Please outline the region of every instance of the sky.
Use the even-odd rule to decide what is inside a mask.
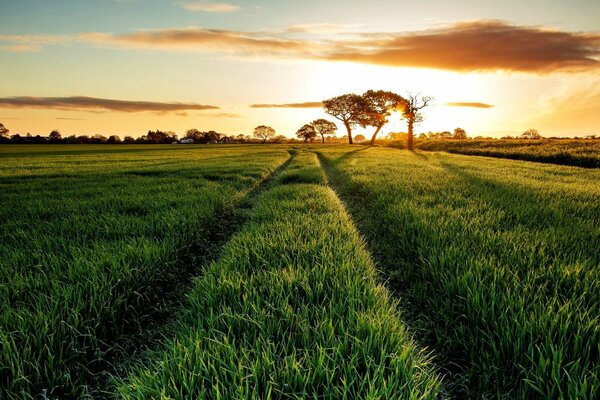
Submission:
[[[13,133],[47,134],[56,128],[63,134],[139,136],[150,130],[174,131],[181,136],[189,129],[212,130],[228,134],[251,134],[255,125],[270,125],[280,134],[292,137],[298,128],[314,119],[328,117],[320,106],[322,100],[346,93],[362,93],[369,89],[434,96],[434,104],[423,110],[425,119],[415,132],[452,130],[462,126],[470,136],[515,136],[533,127],[545,136],[578,136],[600,133],[600,0],[505,0],[423,1],[381,0],[359,1],[268,0],[258,1],[134,0],[0,0],[0,121]],[[406,131],[406,123],[395,114],[382,133]]]

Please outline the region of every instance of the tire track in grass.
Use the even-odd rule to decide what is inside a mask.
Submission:
[[[191,290],[194,279],[202,274],[208,265],[219,257],[223,247],[227,242],[240,228],[248,217],[248,211],[256,198],[272,184],[273,178],[279,175],[292,161],[296,155],[294,151],[289,150],[289,157],[251,187],[241,199],[228,205],[203,232],[201,242],[196,244],[178,257],[179,264],[195,265],[195,267],[186,267],[183,272],[180,271],[163,282],[168,286],[156,288],[166,295],[162,300],[163,306],[147,317],[147,321],[140,321],[138,328],[135,332],[131,332],[116,340],[111,345],[115,354],[111,360],[106,360],[109,368],[99,373],[98,386],[93,392],[95,398],[112,398],[113,392],[112,381],[114,377],[123,375],[129,365],[139,360],[145,352],[151,351],[156,348],[172,328],[177,316],[186,306],[186,293]]]
[[[440,396],[441,381],[423,351],[415,346],[397,314],[397,305],[387,290],[378,284],[372,260],[342,204],[326,181],[324,173],[313,153],[299,150],[297,155],[256,198],[246,222],[224,247],[220,258],[209,266],[189,294],[187,309],[181,314],[171,339],[166,340],[162,348],[131,368],[128,377],[117,381],[118,395],[126,399],[159,398],[314,399],[434,399]]]
[[[353,220],[353,215],[336,188],[339,184],[333,170],[328,161],[321,152],[313,150],[326,177],[327,183],[338,199],[348,216]],[[450,397],[447,386],[448,376],[448,371],[441,365],[437,361],[437,355],[432,350],[429,354],[431,360],[436,370],[443,374],[444,387],[442,389],[442,398]],[[408,321],[403,321],[411,332],[411,337],[415,340],[418,345],[424,348],[428,348],[427,344],[422,340],[419,334],[415,334],[414,327],[411,323],[411,315]],[[355,222],[353,222],[358,235],[361,235],[361,240],[371,255],[371,259],[375,259],[370,250],[368,242],[363,238]],[[342,160],[352,156],[354,153],[366,150],[369,147],[365,147],[345,153],[340,157]],[[402,305],[402,301],[400,299],[399,306],[400,312],[406,312],[407,309]],[[378,279],[384,286],[387,283],[379,276]],[[394,298],[398,298],[398,296],[394,294]],[[381,275],[379,270],[376,274]]]

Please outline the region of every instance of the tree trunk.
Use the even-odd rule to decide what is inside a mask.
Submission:
[[[350,124],[346,122],[344,122],[345,126],[347,130],[349,142],[349,144],[353,144],[352,134]]]
[[[321,133],[322,139],[322,144],[326,143],[325,142],[324,139],[324,135],[322,134]]]
[[[375,143],[376,137],[379,132],[381,129],[383,125],[379,125],[373,135],[371,139],[370,145],[374,145]]]
[[[413,150],[413,129],[414,121],[411,119],[409,119],[408,124],[408,135],[407,146],[408,150]]]

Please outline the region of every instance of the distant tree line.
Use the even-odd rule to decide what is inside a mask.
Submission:
[[[370,90],[361,95],[346,94],[323,101],[324,111],[342,123],[346,129],[347,135],[336,136],[337,127],[334,122],[323,119],[317,119],[300,127],[296,133],[296,139],[281,135],[277,135],[275,129],[266,125],[261,125],[254,128],[252,135],[239,134],[235,135],[226,135],[213,130],[203,131],[196,129],[189,129],[181,139],[172,131],[151,130],[139,137],[126,136],[122,139],[117,135],[106,136],[99,134],[91,135],[72,135],[63,137],[58,130],[54,130],[47,136],[15,133],[11,135],[9,130],[0,122],[0,143],[45,144],[49,143],[64,144],[163,144],[186,143],[208,144],[249,143],[309,143],[319,139],[323,143],[363,143],[368,140],[363,134],[353,135],[353,130],[359,126],[364,129],[370,127],[374,129],[370,141],[371,145],[375,144],[378,136],[393,111],[398,111],[403,119],[407,121],[408,132],[390,132],[380,140],[406,143],[407,149],[412,149],[415,140],[464,140],[469,139],[465,130],[459,127],[453,131],[421,132],[415,139],[414,126],[424,120],[422,109],[430,105],[432,98],[428,96],[409,95],[405,98],[395,93],[381,90]],[[504,136],[500,140],[539,140],[543,138],[537,129],[529,129],[517,136]],[[575,137],[569,139],[600,139],[595,135],[591,134],[583,137]],[[498,140],[492,137],[477,136],[472,139]],[[564,139],[556,136],[549,139]]]

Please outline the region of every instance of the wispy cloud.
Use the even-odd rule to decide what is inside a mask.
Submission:
[[[495,106],[490,104],[479,102],[450,102],[446,103],[447,106],[458,107],[464,107],[481,108],[485,109],[494,107]]]
[[[190,11],[196,11],[216,13],[228,13],[238,11],[240,8],[240,6],[232,4],[226,3],[199,2],[198,2],[187,2],[180,5],[184,8]]]
[[[114,45],[127,48],[135,48],[169,50],[181,50],[233,54],[241,56],[261,56],[306,58],[313,52],[319,50],[317,45],[307,41],[295,40],[259,34],[199,28],[184,28],[182,29],[170,29],[151,31],[143,31],[119,35],[100,33],[88,33],[80,35],[81,39],[86,41],[104,45]]]
[[[37,52],[42,50],[45,45],[55,45],[59,44],[62,45],[67,43],[72,40],[72,37],[67,35],[4,35],[0,34],[0,43],[6,43],[6,45],[0,45],[0,50],[8,52]]]
[[[322,102],[303,102],[301,103],[294,103],[272,104],[252,104],[248,107],[255,108],[322,108]]]
[[[225,118],[242,118],[243,116],[239,114],[233,113],[214,113],[212,114],[206,114],[204,115],[211,116]]]
[[[286,31],[290,33],[310,33],[314,34],[325,33],[323,34],[333,33],[356,32],[361,26],[361,24],[343,24],[321,23],[308,23],[304,24],[298,24],[292,25],[287,27]]]
[[[73,110],[82,110],[96,112],[110,111],[127,112],[143,112],[147,111],[159,113],[178,112],[189,110],[208,110],[219,109],[219,107],[210,105],[204,105],[193,103],[172,103],[141,101],[132,101],[107,99],[79,96],[74,96],[70,97],[10,97],[0,98],[0,108],[30,108],[53,109],[72,111]]]

